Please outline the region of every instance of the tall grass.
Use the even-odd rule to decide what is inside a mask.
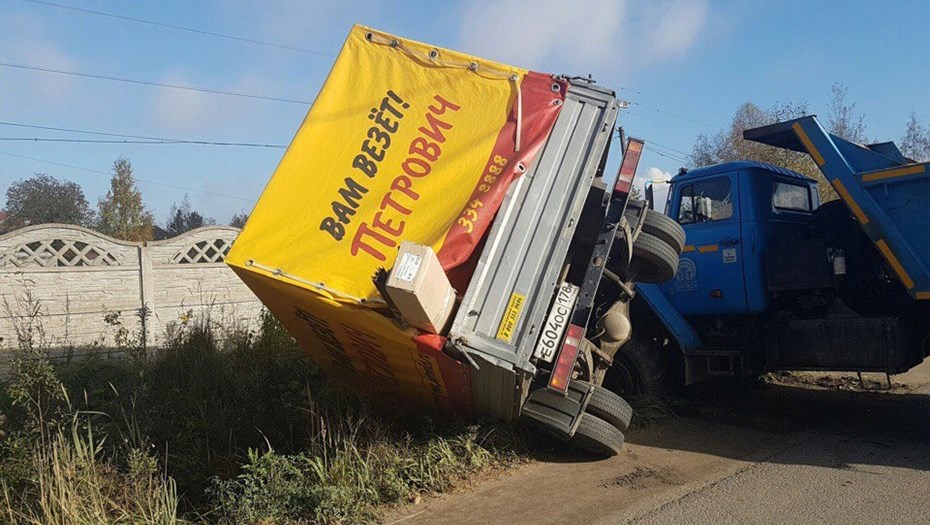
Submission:
[[[141,523],[351,523],[377,520],[380,506],[404,501],[421,492],[444,491],[483,468],[520,459],[522,443],[510,427],[439,422],[423,416],[407,416],[403,421],[373,411],[359,401],[332,391],[314,366],[269,314],[258,333],[217,334],[205,324],[192,324],[162,348],[147,353],[131,352],[120,358],[86,359],[52,367],[40,347],[24,345],[0,394],[0,408],[5,416],[0,434],[0,480],[4,497],[3,520],[26,524]]]
[[[4,483],[6,516],[11,523],[42,525],[94,525],[105,524],[172,525],[184,523],[178,516],[178,495],[173,481],[158,474],[153,460],[138,451],[129,456],[130,466],[125,473],[103,458],[103,443],[96,440],[91,428],[82,428],[76,418],[69,431],[60,430],[43,446],[36,448],[31,458],[34,477],[33,490],[24,494],[13,494]]]

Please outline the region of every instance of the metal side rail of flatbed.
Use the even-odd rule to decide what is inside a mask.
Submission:
[[[472,373],[475,412],[507,420],[514,420],[527,393],[526,383],[537,372],[530,360],[554,293],[562,278],[562,271],[579,217],[610,140],[619,107],[612,91],[584,81],[570,81],[563,108],[545,145],[531,169],[512,184],[498,214],[449,334],[449,342],[478,366]]]

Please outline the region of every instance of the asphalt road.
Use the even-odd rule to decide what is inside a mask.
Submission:
[[[662,524],[674,523],[930,523],[930,364],[926,364],[896,379],[897,386],[890,392],[862,392],[853,380],[816,374],[742,391],[712,391],[705,393],[692,414],[628,434],[625,449],[617,458],[596,461],[580,455],[552,454],[452,495],[436,497],[389,513],[384,523],[424,524],[431,523],[508,523],[612,523]]]

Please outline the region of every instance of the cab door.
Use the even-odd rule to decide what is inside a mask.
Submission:
[[[686,316],[697,316],[745,313],[747,309],[739,203],[738,171],[708,175],[691,181],[686,179],[677,184],[670,203],[670,215],[679,221],[686,233],[686,243],[675,278],[663,286],[669,299],[678,311]]]

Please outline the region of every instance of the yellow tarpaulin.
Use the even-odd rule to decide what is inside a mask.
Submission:
[[[468,367],[442,352],[444,338],[399,328],[393,320],[372,308],[383,304],[371,279],[377,268],[391,268],[402,239],[433,246],[447,272],[464,264],[491,223],[511,180],[524,174],[550,131],[564,97],[564,83],[552,77],[405,40],[360,26],[353,27],[322,89],[225,260],[233,268],[335,382],[398,400],[413,400],[420,405],[467,414],[470,401]]]
[[[401,239],[441,248],[445,235],[460,216],[480,178],[526,71],[409,41],[392,46],[396,38],[357,25],[351,32],[327,80],[226,260],[233,266],[245,267],[247,259],[301,286],[327,289],[338,299],[368,299],[378,295],[370,279],[377,267],[390,267]]]

